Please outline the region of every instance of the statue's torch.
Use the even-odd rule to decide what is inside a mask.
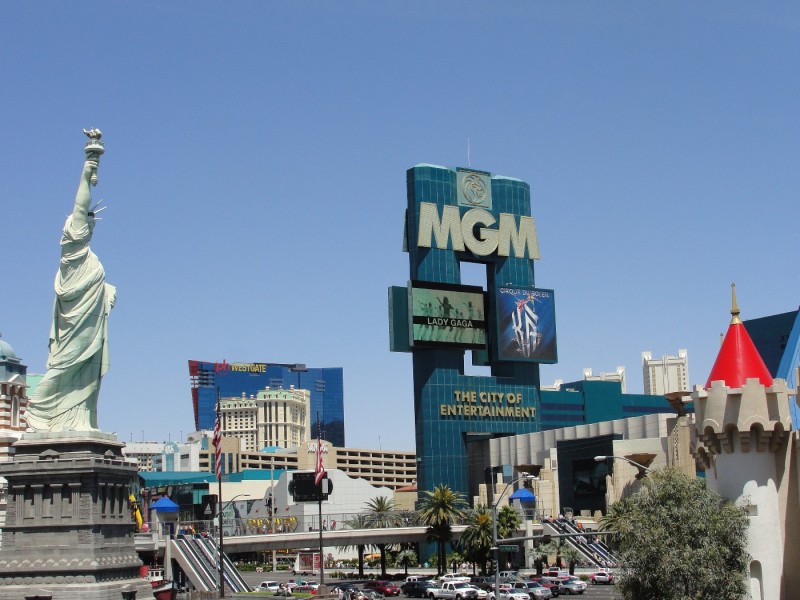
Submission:
[[[99,129],[95,128],[88,130],[84,129],[83,132],[89,139],[85,145],[85,151],[88,159],[94,154],[99,166],[99,158],[104,152],[104,146],[102,140],[101,142],[102,133]],[[93,186],[96,186],[98,182],[97,169],[94,172],[91,176],[90,181]]]

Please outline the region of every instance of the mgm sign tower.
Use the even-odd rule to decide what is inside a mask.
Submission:
[[[539,431],[539,363],[557,362],[554,291],[535,287],[534,260],[539,258],[535,222],[531,216],[530,185],[517,179],[469,169],[419,165],[407,170],[407,206],[404,245],[410,260],[410,280],[406,287],[389,288],[391,350],[412,353],[419,490],[430,490],[442,484],[473,497],[484,478],[486,442],[491,438]],[[467,263],[485,265],[485,285],[462,285],[462,264]],[[490,376],[465,376],[464,363],[466,350],[470,350],[472,364],[490,367]]]

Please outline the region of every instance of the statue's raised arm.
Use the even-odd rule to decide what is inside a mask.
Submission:
[[[55,299],[50,337],[47,371],[31,399],[26,416],[29,426],[37,431],[86,431],[97,430],[97,403],[101,381],[109,367],[107,318],[116,298],[116,289],[105,282],[105,275],[102,265],[89,246],[100,209],[91,205],[91,185],[96,185],[99,160],[104,151],[99,129],[83,130],[89,138],[85,148],[86,156],[72,213],[66,219],[61,240],[61,259],[55,282]]]

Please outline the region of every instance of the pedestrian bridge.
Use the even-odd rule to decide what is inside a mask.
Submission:
[[[384,544],[413,543],[423,543],[427,541],[428,526],[416,525],[376,528],[324,530],[322,534],[322,547],[351,547]],[[224,546],[226,554],[231,554],[293,549],[318,548],[320,544],[320,534],[318,530],[293,532],[229,535],[224,535]],[[163,552],[171,536],[154,532],[135,534],[136,552]],[[465,529],[466,525],[453,525],[451,529],[454,540],[458,539]],[[216,538],[216,532],[209,533]]]

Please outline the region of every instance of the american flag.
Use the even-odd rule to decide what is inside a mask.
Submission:
[[[215,471],[218,481],[221,477],[222,473],[221,446],[221,434],[220,411],[219,402],[217,406],[215,423],[213,435],[213,444],[215,448]]]
[[[325,477],[326,473],[323,463],[322,451],[321,428],[318,431],[318,439],[316,453],[315,482],[315,485],[320,486],[323,478]]]

